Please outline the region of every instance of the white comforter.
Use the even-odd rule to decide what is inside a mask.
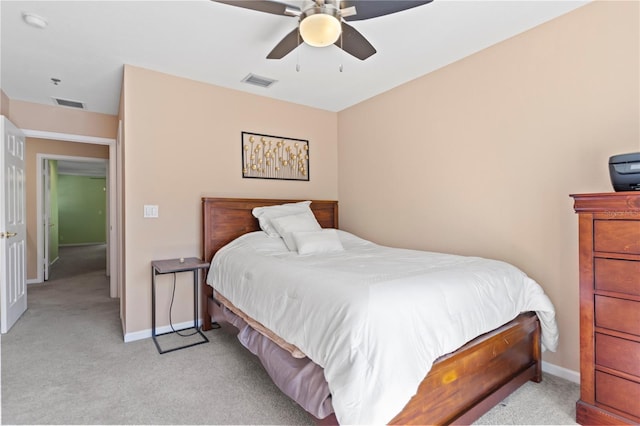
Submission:
[[[555,350],[558,336],[554,307],[539,285],[514,266],[495,260],[384,247],[338,230],[345,251],[303,256],[288,251],[281,238],[271,238],[260,231],[242,236],[221,249],[213,259],[206,282],[244,312],[302,351],[324,369],[337,419],[342,424],[386,424],[404,408],[437,358],[456,350],[468,341],[509,321],[524,311],[536,311],[541,321],[543,349]]]

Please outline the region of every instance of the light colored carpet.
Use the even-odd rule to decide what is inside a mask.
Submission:
[[[52,279],[43,285],[30,285],[28,289],[28,310],[9,333],[1,337],[2,424],[313,424],[313,419],[274,386],[257,359],[239,344],[231,326],[205,333],[211,342],[159,356],[151,339],[123,344],[118,300],[110,299],[108,281],[104,274],[103,248],[62,248],[60,261],[55,264],[51,274]],[[576,424],[574,407],[579,395],[578,385],[546,374],[541,384],[527,383],[479,420],[477,424]],[[87,267],[88,262],[98,266]]]
[[[480,425],[576,425],[575,418],[575,404],[580,395],[579,386],[574,383],[552,375],[543,373],[543,381],[539,383],[528,382],[513,393],[474,423]]]

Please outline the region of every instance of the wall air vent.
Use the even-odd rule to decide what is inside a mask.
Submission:
[[[75,108],[84,109],[85,109],[85,107],[84,103],[77,101],[70,100],[58,98],[53,98],[53,99],[56,104],[57,105]]]
[[[241,81],[248,84],[256,85],[260,87],[267,88],[277,82],[277,80],[275,80],[253,74],[249,74]]]

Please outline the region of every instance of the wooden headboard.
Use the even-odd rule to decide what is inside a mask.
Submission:
[[[203,260],[210,262],[214,254],[222,247],[243,234],[254,231],[260,230],[258,221],[252,214],[252,209],[256,207],[273,205],[296,202],[304,200],[253,199],[227,198],[212,198],[202,197],[203,217],[203,250],[202,255]],[[338,228],[338,201],[312,200],[311,208],[322,228]]]
[[[258,221],[252,214],[252,209],[257,207],[296,202],[305,200],[252,199],[228,198],[212,198],[202,197],[203,228],[202,259],[209,263],[217,251],[236,238],[247,233],[260,230]],[[319,223],[324,228],[338,228],[338,201],[312,200],[311,208]],[[213,288],[203,282],[201,288],[201,298],[202,330],[208,330],[212,328],[211,317],[209,302],[213,296]],[[203,281],[206,280],[206,270],[202,275]]]

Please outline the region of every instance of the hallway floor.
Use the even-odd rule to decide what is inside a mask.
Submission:
[[[54,264],[50,266],[49,281],[57,280],[99,271],[106,271],[106,244],[98,244],[94,245],[74,246],[63,246],[59,248],[59,258]]]

